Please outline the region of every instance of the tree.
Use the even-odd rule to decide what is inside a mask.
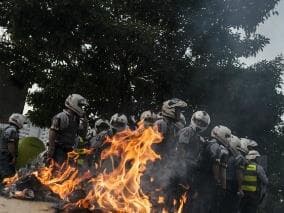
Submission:
[[[174,96],[183,97],[183,85],[189,84],[184,76],[192,76],[196,67],[206,70],[210,64],[216,69],[237,63],[237,57],[252,55],[261,49],[268,41],[264,36],[254,35],[255,26],[267,18],[278,1],[264,1],[260,4],[255,1],[229,1],[153,1],[95,1],[91,0],[77,1],[65,0],[60,2],[43,0],[37,1],[27,0],[23,1],[2,1],[1,6],[1,14],[0,25],[4,26],[10,36],[10,41],[2,42],[1,55],[2,61],[9,71],[25,84],[38,83],[43,90],[34,94],[29,94],[29,102],[35,107],[31,117],[35,122],[41,125],[49,125],[49,119],[55,112],[59,111],[66,96],[70,93],[75,92],[85,94],[93,107],[92,111],[109,116],[112,112],[119,111],[131,113],[157,105],[167,98]],[[233,27],[245,29],[246,36],[243,40],[240,34],[233,31]],[[190,50],[191,56],[185,56],[186,50]],[[49,103],[48,108],[42,105],[43,101]],[[196,99],[192,95],[190,99]]]

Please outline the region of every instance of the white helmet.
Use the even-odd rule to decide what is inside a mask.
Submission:
[[[246,159],[249,160],[253,160],[257,158],[257,157],[261,157],[260,156],[259,152],[255,150],[253,150],[249,151],[250,152],[246,155]]]
[[[9,118],[9,123],[11,123],[15,125],[20,129],[24,127],[23,126],[26,122],[26,117],[24,115],[17,113],[13,113]]]
[[[255,141],[250,139],[248,139],[248,145],[247,143],[248,149],[252,149],[257,147],[258,145],[259,144]]]
[[[194,131],[198,132],[202,132],[206,130],[208,127],[210,123],[210,117],[208,113],[204,111],[198,111],[194,113],[191,118],[191,121],[190,125]]]
[[[240,138],[241,146],[241,150],[239,150],[246,154],[248,154],[249,150],[248,147],[248,143],[249,139],[245,138]]]
[[[111,118],[110,122],[110,126],[114,129],[118,131],[122,131],[127,128],[128,120],[126,116],[126,115],[118,113],[114,114]]]
[[[231,136],[231,137],[229,141],[230,148],[231,146],[233,149],[241,151],[241,143],[240,138],[236,137],[238,136],[232,135]]]
[[[180,118],[180,113],[181,109],[187,107],[187,103],[177,98],[173,98],[173,99],[168,100],[163,103],[162,110],[162,115],[166,117],[173,118],[171,119],[179,120]]]
[[[154,123],[157,119],[157,115],[153,112],[150,110],[147,111],[145,111],[141,114],[140,118],[141,122],[143,119],[144,124],[149,125],[155,124]]]
[[[65,106],[69,109],[73,111],[75,113],[80,117],[83,117],[85,112],[84,107],[88,105],[88,103],[86,99],[80,95],[78,94],[72,94],[68,96],[65,101]]]
[[[219,126],[215,126],[212,130],[211,133],[211,137],[212,137],[216,139],[222,143],[225,147],[229,146],[229,142],[231,137],[231,130],[228,128],[224,126],[220,125]]]
[[[101,130],[98,129],[102,128],[105,129],[109,129],[110,125],[108,120],[104,119],[98,119],[95,123],[95,129],[97,133]]]

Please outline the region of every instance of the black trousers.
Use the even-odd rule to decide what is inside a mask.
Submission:
[[[221,209],[221,213],[238,213],[240,206],[240,198],[237,194],[237,192],[233,192],[227,191],[225,193],[224,200],[222,201],[222,205],[223,204]]]
[[[12,157],[10,156],[6,153],[0,153],[0,182],[2,182],[4,178],[10,177],[14,176],[16,172],[15,165],[10,164],[11,160],[12,162]]]
[[[250,195],[245,195],[241,202],[240,211],[242,213],[257,213],[257,211],[259,203],[258,197],[257,195],[249,194]]]
[[[54,161],[60,165],[64,163],[67,159],[68,156],[67,153],[72,151],[74,149],[70,148],[67,148],[57,145],[55,147],[54,153],[52,157]]]
[[[196,187],[196,193],[198,193],[196,197],[190,201],[190,205],[189,210],[188,212],[193,213],[219,213],[220,211],[219,205],[221,200],[222,200],[223,192],[219,187],[217,187],[212,176],[207,175],[203,176],[198,177],[198,184]]]
[[[221,213],[238,213],[240,206],[241,199],[239,195],[238,197],[237,191],[238,193],[238,184],[237,180],[227,180],[227,188],[225,193],[224,198],[221,203],[222,204]]]

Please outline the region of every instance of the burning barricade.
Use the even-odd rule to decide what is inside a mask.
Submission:
[[[19,173],[15,176],[4,180],[3,182],[5,186],[3,193],[7,196],[22,199],[48,201],[55,202],[60,210],[70,211],[76,209],[80,209],[92,212],[100,211],[103,212],[167,212],[166,207],[161,209],[155,209],[155,205],[151,204],[152,199],[144,192],[141,186],[141,178],[147,168],[147,163],[159,160],[160,156],[152,149],[152,145],[162,142],[162,135],[154,128],[145,128],[141,124],[136,131],[126,130],[106,139],[107,147],[101,154],[101,161],[93,165],[89,168],[78,166],[77,162],[81,153],[87,156],[94,154],[93,150],[84,150],[79,153],[74,151],[69,153],[67,161],[63,164],[59,165],[52,161],[48,166],[41,166],[32,171],[27,171],[23,173]],[[173,200],[175,207],[174,212],[182,212],[183,206],[187,199],[186,193],[178,200]],[[162,193],[157,199],[160,203],[165,205]],[[157,189],[153,188],[153,191]]]

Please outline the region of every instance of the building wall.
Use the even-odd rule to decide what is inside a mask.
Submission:
[[[23,128],[21,130],[20,128],[19,136],[20,138],[27,137],[36,137],[38,138],[46,144],[48,141],[48,129],[46,128],[41,128],[34,126],[30,123],[29,124],[25,124]],[[0,131],[4,129],[8,124],[6,123],[0,123]]]
[[[43,141],[46,144],[48,141],[48,129],[46,128],[40,128],[35,126],[30,123],[23,126],[25,127],[21,129],[20,132],[20,138],[25,137],[36,137]]]

